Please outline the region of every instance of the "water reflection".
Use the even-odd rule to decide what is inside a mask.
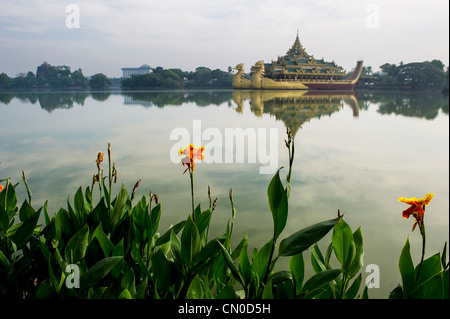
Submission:
[[[325,115],[331,116],[332,114],[341,110],[344,106],[344,101],[352,108],[354,117],[359,117],[359,104],[354,94],[340,94],[300,91],[258,91],[235,90],[233,93],[233,100],[237,106],[236,112],[243,113],[244,101],[248,99],[250,100],[251,111],[259,118],[264,114],[274,115],[276,119],[283,122],[295,135],[305,122],[309,122],[313,118],[320,118]]]
[[[0,104],[9,105],[13,99],[17,99],[24,103],[39,104],[41,108],[50,113],[57,109],[70,109],[77,105],[84,106],[88,97],[100,102],[106,102],[111,96],[119,94],[123,96],[125,105],[140,105],[144,107],[150,107],[155,106],[159,108],[169,105],[180,106],[186,103],[194,103],[198,106],[220,105],[226,103],[236,105],[235,111],[242,114],[245,101],[250,101],[251,111],[260,118],[263,114],[270,114],[283,121],[294,131],[313,118],[319,118],[323,115],[329,115],[342,109],[344,102],[353,109],[353,117],[358,117],[360,112],[368,109],[369,105],[378,104],[378,112],[387,115],[394,114],[431,120],[437,117],[440,110],[445,114],[449,114],[449,101],[448,96],[437,93],[388,93],[384,92],[380,94],[358,92],[352,93],[334,93],[299,91],[264,91],[238,90],[226,91],[151,91],[125,92],[115,93],[110,91],[98,92],[24,92],[18,93],[0,92]]]

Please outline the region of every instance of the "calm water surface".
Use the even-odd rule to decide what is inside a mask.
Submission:
[[[171,161],[170,152],[178,140],[171,140],[170,135],[174,128],[184,128],[192,133],[194,120],[201,120],[202,130],[213,128],[225,135],[226,129],[278,129],[277,167],[288,166],[288,152],[284,145],[286,124],[295,132],[295,154],[288,222],[281,239],[308,225],[335,217],[339,208],[353,230],[362,229],[365,250],[364,267],[373,263],[380,267],[380,288],[369,289],[369,297],[385,299],[400,280],[397,263],[400,252],[409,235],[415,262],[419,262],[421,242],[419,231],[411,232],[413,221],[402,219],[401,212],[408,207],[396,200],[400,197],[422,197],[429,192],[436,194],[426,212],[427,242],[427,257],[442,250],[444,242],[449,239],[449,96],[428,93],[396,94],[314,95],[290,92],[210,91],[173,91],[168,92],[100,93],[36,93],[0,94],[0,179],[10,177],[15,182],[21,182],[21,170],[25,171],[33,196],[33,206],[40,208],[48,198],[50,211],[55,212],[69,200],[73,203],[73,196],[78,186],[89,187],[96,170],[95,160],[98,151],[107,152],[107,143],[111,142],[112,156],[119,173],[119,182],[113,187],[116,194],[122,182],[130,191],[137,180],[142,179],[137,195],[157,193],[162,203],[161,232],[190,214],[190,187],[188,174],[183,175],[183,165]],[[243,163],[201,163],[196,166],[195,177],[196,202],[208,206],[207,187],[211,187],[213,197],[219,197],[209,233],[222,234],[230,217],[228,191],[232,187],[237,214],[233,236],[236,244],[247,232],[250,246],[261,246],[271,238],[272,220],[268,206],[266,192],[272,175],[259,174],[260,163],[250,163],[247,154]],[[20,203],[26,198],[26,191],[22,182],[17,189]],[[280,268],[287,269],[288,258],[279,261]],[[329,242],[329,236],[319,244],[325,249]],[[231,150],[223,143],[223,154]],[[245,144],[245,149],[254,150],[252,145]],[[283,183],[287,169],[282,169]],[[304,255],[309,263],[309,252]]]

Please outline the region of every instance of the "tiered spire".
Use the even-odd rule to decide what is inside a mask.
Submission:
[[[288,50],[287,55],[290,56],[297,56],[295,57],[302,56],[308,56],[305,50],[300,42],[299,37],[299,33],[297,29],[297,35],[294,43],[292,47]]]

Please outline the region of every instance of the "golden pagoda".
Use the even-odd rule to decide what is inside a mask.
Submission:
[[[259,61],[251,68],[251,80],[244,78],[244,73],[243,64],[238,64],[235,69],[239,71],[233,79],[233,87],[237,89],[243,89],[247,88],[256,89],[288,89],[319,90],[352,90],[358,81],[361,74],[363,62],[359,60],[354,70],[347,78],[344,70],[334,62],[327,62],[323,59],[316,59],[307,53],[301,43],[297,31],[297,36],[292,46],[285,55],[270,63],[266,63]]]

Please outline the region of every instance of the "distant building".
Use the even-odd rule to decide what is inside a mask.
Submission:
[[[149,65],[145,64],[137,68],[122,68],[123,76],[125,78],[129,78],[133,75],[141,75],[150,73],[152,70],[152,69]]]

